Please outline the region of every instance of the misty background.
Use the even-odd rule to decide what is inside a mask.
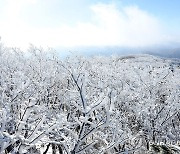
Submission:
[[[67,48],[57,48],[56,50],[58,53],[60,57],[64,58],[68,56],[74,56],[78,55],[89,56],[109,56],[114,55],[123,56],[137,54],[148,54],[161,57],[164,58],[171,58],[180,59],[180,48],[177,44],[176,48],[174,45],[173,47],[167,46],[157,46],[153,47],[135,48],[121,47],[115,46],[97,47],[85,47]]]

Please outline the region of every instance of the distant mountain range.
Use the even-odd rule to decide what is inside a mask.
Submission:
[[[60,57],[65,57],[71,55],[77,55],[90,56],[94,56],[98,55],[102,56],[119,55],[123,55],[140,54],[148,54],[162,57],[171,58],[175,58],[180,59],[180,47],[175,48],[171,47],[158,47],[140,48],[132,48],[113,46],[114,47],[109,46],[105,47],[85,47],[67,48],[58,48],[57,51],[60,55]]]
[[[177,49],[162,49],[159,51],[147,51],[143,53],[145,53],[158,56],[162,57],[171,58],[176,58],[180,59],[180,48],[175,48]]]

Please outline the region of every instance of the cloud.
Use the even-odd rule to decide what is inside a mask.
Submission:
[[[108,5],[100,4],[101,5],[96,5],[92,7],[93,12],[94,10],[95,16],[100,25],[99,29],[104,29],[103,31],[105,36],[101,37],[104,38],[104,42],[110,45],[131,46],[143,46],[152,45],[160,42],[162,35],[161,28],[160,24],[156,18],[141,10],[138,7],[134,6],[125,7],[120,10],[113,4]]]
[[[2,27],[0,31],[0,34],[7,44],[13,46],[27,47],[31,43],[37,45],[57,47],[62,46],[70,47],[75,46],[116,46],[139,47],[149,46],[161,43],[168,40],[166,38],[163,34],[162,26],[157,19],[146,12],[140,9],[136,6],[131,6],[118,8],[115,4],[97,4],[90,7],[92,15],[88,22],[77,22],[72,26],[65,23],[63,26],[52,27],[43,27],[39,28],[31,26],[20,18],[20,13],[23,7],[31,4],[35,4],[36,1],[27,0],[25,4],[24,0],[9,0],[9,2],[15,1],[20,3],[17,4],[9,3],[8,7],[6,8],[8,19],[0,23]]]

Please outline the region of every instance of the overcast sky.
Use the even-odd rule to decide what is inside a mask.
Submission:
[[[111,46],[134,47],[142,47],[165,44],[168,43],[180,43],[180,0],[0,0],[0,30],[1,42],[2,42],[9,46],[14,46],[23,48],[28,48],[29,44],[33,44],[39,46],[56,48],[61,47],[88,46]]]

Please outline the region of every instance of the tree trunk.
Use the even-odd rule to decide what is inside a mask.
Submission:
[[[58,145],[59,154],[63,154],[63,149],[62,151],[61,145]]]
[[[50,143],[49,143],[46,148],[46,150],[42,153],[45,154],[48,152],[50,145]]]
[[[52,154],[56,154],[56,146],[53,142],[52,145]]]

